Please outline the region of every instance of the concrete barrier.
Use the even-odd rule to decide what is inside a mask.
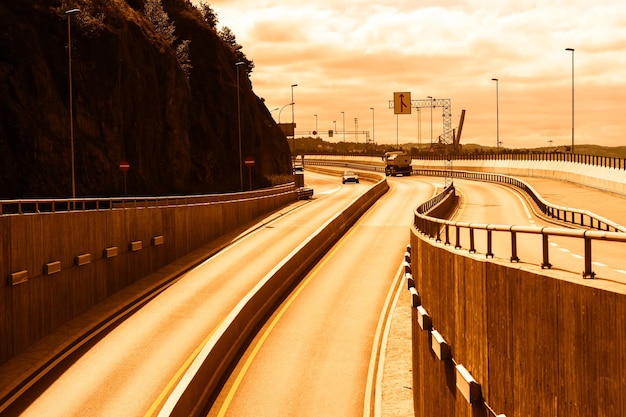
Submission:
[[[0,365],[27,349],[30,345],[125,287],[226,233],[261,216],[296,200],[296,188],[288,187],[237,194],[237,199],[227,194],[222,201],[217,196],[168,198],[167,205],[143,204],[136,208],[111,208],[104,210],[73,211],[7,215],[0,216],[0,272],[5,284],[0,286]]]
[[[497,414],[516,416],[573,415],[583,417],[626,415],[626,404],[623,400],[624,376],[626,372],[626,288],[607,281],[581,280],[578,275],[486,259],[482,256],[474,256],[436,242],[412,229],[411,235],[412,267],[415,288],[419,292],[422,309],[413,308],[413,384],[415,415],[478,416]],[[455,364],[462,364],[481,387],[482,400],[469,402],[455,390]],[[432,336],[423,322],[427,310],[429,320],[450,346],[451,358],[440,362],[431,349]]]
[[[159,416],[195,416],[200,415],[204,406],[215,395],[221,380],[257,327],[278,304],[298,281],[306,270],[316,262],[376,200],[388,190],[387,181],[379,177],[380,181],[365,194],[356,200],[347,208],[322,226],[269,273],[238,304],[203,348],[161,409]]]

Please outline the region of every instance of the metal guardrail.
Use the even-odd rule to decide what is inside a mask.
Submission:
[[[567,152],[531,152],[521,150],[517,152],[509,152],[459,153],[454,155],[454,160],[463,160],[490,161],[494,160],[507,161],[548,161],[574,163],[620,170],[626,170],[626,158],[573,153]],[[438,161],[448,160],[450,156],[445,154],[433,154],[429,152],[411,153],[413,160]],[[362,157],[367,156],[380,158],[383,153],[318,153],[320,154],[307,153],[307,157],[315,158],[316,155],[329,157],[330,156],[349,156]]]
[[[583,154],[579,154],[567,152],[510,152],[505,153],[499,153],[455,154],[454,160],[491,160],[514,161],[549,161],[575,163],[622,170],[626,170],[626,158]],[[414,159],[433,160],[445,160],[449,156],[443,155],[433,155],[421,154]]]
[[[448,187],[444,191],[420,206],[415,210],[413,226],[422,233],[439,242],[443,240],[445,245],[451,245],[453,239],[455,249],[464,249],[460,231],[465,228],[469,233],[469,241],[465,247],[471,253],[476,253],[475,236],[475,231],[485,231],[487,238],[485,256],[489,258],[494,258],[493,245],[493,232],[510,234],[511,247],[510,262],[519,262],[517,251],[517,237],[519,233],[523,234],[540,235],[542,239],[542,259],[541,268],[549,270],[552,266],[550,259],[550,237],[564,237],[584,239],[584,270],[582,274],[584,278],[594,278],[596,274],[592,270],[592,241],[601,241],[626,242],[626,234],[621,232],[612,232],[592,230],[510,225],[486,224],[479,224],[453,221],[431,217],[427,215],[436,205],[440,204],[446,199],[454,197],[454,187]]]
[[[586,227],[603,231],[621,232],[626,233],[626,227],[589,211],[555,205],[545,200],[527,183],[515,177],[502,174],[470,171],[463,171],[439,169],[413,169],[412,175],[443,177],[451,176],[455,178],[475,180],[505,184],[513,186],[521,190],[527,194],[545,216],[579,227]],[[330,161],[307,159],[306,165],[321,165],[341,167],[379,172],[384,172],[384,167],[366,164],[362,164],[339,161]]]
[[[220,194],[196,195],[152,197],[122,197],[67,199],[34,199],[0,200],[0,215],[19,215],[26,214],[72,212],[138,208],[188,206],[261,198],[265,196],[285,193],[296,192],[295,183],[287,183],[279,186],[252,191]]]
[[[552,204],[545,200],[527,183],[517,178],[502,174],[468,171],[456,171],[425,169],[415,169],[413,172],[419,175],[430,176],[451,176],[455,178],[475,180],[511,185],[525,192],[532,200],[544,215],[551,218],[580,227],[586,227],[603,231],[609,231],[626,233],[626,227],[589,211],[580,209],[560,206]]]

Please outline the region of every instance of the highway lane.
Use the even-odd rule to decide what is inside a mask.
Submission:
[[[6,411],[5,415],[42,416],[137,416],[146,415],[156,408],[165,391],[184,370],[196,351],[243,296],[269,271],[297,246],[338,211],[342,209],[372,184],[364,182],[358,185],[342,186],[339,177],[330,177],[307,172],[305,178],[307,185],[316,188],[314,200],[297,202],[262,221],[228,247],[195,268],[104,337],[71,364],[47,386],[36,388],[42,391],[37,398],[24,398]]]
[[[510,224],[541,227],[573,227],[552,222],[534,215],[530,204],[519,191],[505,186],[458,179],[454,183],[463,203],[454,220],[466,222],[497,224],[505,225]],[[556,181],[540,180],[537,189],[545,199],[555,204],[592,211],[616,222],[623,224],[626,219],[622,208],[625,199],[617,195],[589,189],[575,184]],[[592,246],[593,250],[593,269],[596,274],[595,279],[603,279],[626,284],[626,266],[623,259],[624,244],[613,242],[593,242]],[[584,242],[580,239],[557,237],[551,237],[549,259],[553,270],[568,272],[581,276],[584,269]],[[526,235],[518,233],[518,254],[521,265],[539,268],[542,262],[542,240],[540,235]],[[493,232],[493,256],[509,262],[511,254],[510,234]],[[478,253],[486,254],[486,232],[478,230],[475,234],[476,249]],[[462,232],[461,236],[463,248],[469,248],[469,232]]]
[[[268,321],[255,339],[208,413],[209,416],[345,416],[368,415],[375,409],[376,383],[378,373],[383,323],[387,320],[390,306],[402,281],[401,268],[414,208],[434,195],[436,186],[443,186],[442,179],[420,179],[413,177],[389,178],[390,191],[378,201],[315,267]]]
[[[388,178],[393,188],[374,206],[316,267],[277,311],[258,335],[230,378],[213,406],[207,413],[208,417],[249,415],[262,416],[289,415],[308,416],[331,415],[372,415],[372,410],[378,406],[371,401],[375,375],[378,330],[386,312],[385,303],[393,292],[393,276],[397,277],[404,247],[406,229],[413,213],[400,207],[413,208],[426,199],[441,178]],[[534,215],[529,202],[518,192],[508,187],[487,183],[459,180],[454,182],[462,198],[462,206],[455,216],[456,220],[469,222],[534,226],[556,226]],[[522,261],[533,261],[537,270],[541,261],[541,240],[520,237],[520,256]],[[508,235],[494,240],[494,251],[501,253],[501,261],[509,263],[510,239]],[[477,246],[486,247],[484,236],[477,236]],[[565,252],[552,254],[555,258],[566,259],[570,255]]]

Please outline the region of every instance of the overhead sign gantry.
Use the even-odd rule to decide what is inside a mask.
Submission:
[[[443,112],[443,134],[439,136],[438,142],[444,146],[446,150],[454,143],[455,133],[452,127],[451,115],[451,99],[438,99],[431,97],[425,99],[411,100],[411,96],[410,92],[394,92],[394,100],[389,101],[389,108],[394,110],[394,114],[411,114],[411,108],[421,109],[422,108],[436,108],[442,108]],[[450,172],[452,169],[452,164],[451,157],[446,158],[446,167]],[[452,183],[451,175],[446,177],[446,187]],[[432,128],[432,119],[431,121],[431,130]]]

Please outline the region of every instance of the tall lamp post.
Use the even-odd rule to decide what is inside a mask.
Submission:
[[[334,128],[334,132],[335,134],[337,130],[336,127],[336,120],[333,120]]]
[[[571,135],[571,152],[573,155],[574,151],[574,51],[576,51],[572,48],[568,48],[564,49],[567,51],[571,51],[572,60],[572,64],[571,77],[572,75],[571,92],[572,96],[571,103],[572,108],[571,113],[572,122],[571,123],[572,134]]]
[[[72,198],[74,201],[76,197],[75,188],[75,170],[74,139],[73,116],[73,101],[72,78],[72,59],[71,50],[72,52],[70,18],[72,14],[80,12],[80,9],[76,8],[65,11],[67,17],[68,39],[68,61],[69,83],[69,101],[70,131],[71,153]]]
[[[372,110],[372,143],[375,143],[375,123],[374,108],[372,107],[370,107],[370,110]]]
[[[240,186],[240,191],[243,191],[243,178],[242,157],[242,152],[241,129],[240,104],[240,91],[239,72],[239,67],[245,63],[241,61],[235,63],[237,75],[237,98],[238,120],[238,134],[239,150]]]
[[[318,115],[316,114],[314,114],[315,120],[315,132],[317,133],[315,133],[317,136],[318,128]]]
[[[294,130],[292,137],[293,157],[293,161],[295,162],[296,153],[295,148],[295,124],[294,119],[295,121],[294,114],[294,109],[295,105],[294,96],[294,87],[298,86],[298,84],[292,84],[291,87],[291,95],[292,101],[291,99],[292,105],[292,126]]]
[[[285,105],[280,109],[279,114],[278,122],[280,125],[280,119],[282,111],[285,107],[293,105],[295,103],[291,102],[293,103],[289,103]]]
[[[430,136],[430,145],[432,149],[433,141],[433,115],[432,111],[433,107],[433,99],[432,95],[427,97],[431,99],[430,114],[430,131],[431,129]]]
[[[345,142],[345,112],[343,111],[341,111],[343,118],[342,126],[343,134],[343,142]]]
[[[497,134],[496,151],[499,152],[500,139],[499,138],[499,79],[495,78],[491,78],[493,79],[491,80],[496,82],[496,120]]]

